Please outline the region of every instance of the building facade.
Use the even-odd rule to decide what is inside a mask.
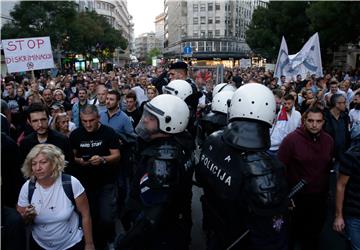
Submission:
[[[191,58],[192,61],[198,61],[198,64],[210,63],[217,64],[221,62],[227,66],[233,66],[236,61],[241,58],[246,58],[250,56],[250,49],[245,40],[245,34],[247,27],[250,23],[253,12],[258,6],[266,6],[267,2],[259,0],[253,1],[234,0],[212,1],[184,1],[164,0],[165,23],[164,28],[165,32],[164,39],[164,56],[168,58]],[[184,53],[185,47],[191,48],[191,53]]]
[[[113,59],[111,63],[118,65],[122,65],[129,62],[133,47],[134,33],[134,25],[132,22],[132,17],[129,13],[127,7],[127,1],[125,0],[108,1],[104,0],[76,0],[78,7],[78,11],[94,11],[98,14],[104,16],[114,29],[122,31],[122,35],[128,42],[128,47],[125,51],[119,48],[115,50]]]
[[[162,52],[163,51],[164,45],[164,37],[165,33],[164,31],[165,17],[165,13],[161,13],[160,15],[156,16],[155,21],[155,36],[157,40],[158,38],[159,44],[159,48]]]
[[[150,32],[148,33],[144,33],[138,36],[135,40],[135,56],[137,57],[139,61],[146,61],[147,55],[150,50],[156,48],[160,48],[160,42],[156,37],[155,33],[154,32]]]

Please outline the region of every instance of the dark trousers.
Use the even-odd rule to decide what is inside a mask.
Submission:
[[[1,233],[1,249],[8,250],[22,250],[26,249],[26,241],[25,226],[22,218],[20,214],[13,208],[7,207],[3,207],[1,213],[2,218]]]
[[[326,214],[327,194],[304,194],[298,196],[294,199],[295,207],[290,214],[290,225],[289,248],[290,250],[295,249],[296,244],[299,244],[301,250],[319,250],[319,242],[320,236],[325,220]]]
[[[88,198],[90,207],[90,211],[92,220],[93,236],[94,242],[96,249],[102,249],[106,248],[108,242],[114,241],[115,235],[115,221],[117,218],[117,189],[115,184],[108,184],[95,189],[97,190],[92,190],[86,191]]]

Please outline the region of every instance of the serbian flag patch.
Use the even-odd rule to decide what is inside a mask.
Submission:
[[[140,180],[140,185],[146,181],[147,179],[148,181],[148,173],[144,174],[143,176]]]

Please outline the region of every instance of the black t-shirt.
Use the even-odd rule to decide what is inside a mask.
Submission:
[[[6,101],[11,112],[11,114],[12,122],[19,131],[22,131],[24,123],[25,123],[26,119],[24,111],[24,107],[26,106],[26,100],[22,97],[17,96],[13,97],[10,97],[8,96],[3,99]]]
[[[73,149],[77,151],[76,157],[81,157],[86,160],[93,156],[93,155],[106,156],[110,155],[110,149],[119,149],[119,143],[118,136],[112,128],[101,124],[100,127],[97,131],[89,133],[82,127],[75,129],[70,136],[70,141]],[[99,166],[77,166],[74,175],[78,177],[87,190],[90,189],[95,189],[100,186],[107,184],[112,184],[115,182],[116,174],[116,166],[113,166],[107,163]]]
[[[68,138],[62,134],[54,130],[50,129],[48,131],[48,135],[47,140],[45,143],[54,145],[61,149],[65,157],[65,160],[69,162],[69,165],[72,165],[73,161],[73,153],[71,149],[70,142]],[[38,140],[36,132],[32,132],[27,136],[23,139],[20,145],[20,155],[22,162],[24,161],[27,155],[31,150],[32,148],[40,143]]]
[[[360,199],[359,195],[360,189],[360,142],[356,141],[357,143],[350,148],[343,156],[340,160],[340,173],[350,177],[346,185],[344,202],[343,207],[343,212],[345,216],[360,217]]]
[[[26,106],[26,100],[22,97],[17,96],[13,97],[6,96],[8,97],[4,97],[5,102],[6,101],[11,112],[12,113],[19,113],[23,112],[23,107]]]
[[[135,111],[130,112],[126,110],[125,113],[130,117],[134,128],[136,127],[140,120],[142,115],[142,112],[138,109],[133,110]]]

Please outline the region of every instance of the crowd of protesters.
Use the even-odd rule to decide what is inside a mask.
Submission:
[[[134,177],[138,152],[143,145],[137,143],[136,128],[141,120],[146,104],[163,93],[169,83],[177,79],[188,80],[197,92],[196,106],[189,110],[194,113],[194,119],[190,118],[192,139],[195,144],[202,118],[209,110],[212,102],[216,76],[213,69],[198,69],[189,67],[181,77],[178,68],[143,66],[118,67],[107,73],[96,70],[52,76],[43,72],[34,78],[30,75],[22,74],[7,75],[1,79],[2,184],[2,220],[9,228],[2,242],[4,249],[23,249],[25,240],[17,240],[13,232],[22,233],[22,217],[32,211],[25,210],[29,204],[21,168],[30,168],[25,176],[30,178],[31,166],[54,159],[42,159],[39,144],[52,144],[61,149],[62,153],[53,149],[55,155],[62,154],[66,165],[65,172],[73,176],[76,183],[76,202],[85,222],[84,231],[85,241],[81,240],[82,235],[78,234],[65,243],[69,249],[106,249],[116,238],[115,221],[119,217],[125,230],[131,230],[131,216],[124,216],[131,181]],[[323,77],[309,75],[303,78],[299,75],[291,79],[274,77],[273,72],[258,68],[243,69],[235,67],[224,71],[223,82],[236,88],[251,82],[265,85],[271,90],[276,101],[276,118],[270,131],[271,147],[266,152],[272,157],[281,161],[288,170],[288,180],[290,187],[303,177],[310,183],[294,201],[295,205],[291,214],[289,245],[300,244],[301,249],[318,249],[319,235],[323,226],[328,195],[332,195],[335,212],[333,229],[340,233],[346,232],[354,249],[360,249],[360,185],[359,147],[360,131],[360,69],[347,72],[339,70],[325,71]],[[52,236],[43,239],[37,235],[43,233],[42,222],[36,221],[30,249],[52,249]],[[338,178],[337,186],[329,189],[328,178]],[[315,164],[320,169],[316,170],[307,166]],[[54,240],[60,242],[65,239],[60,236]],[[63,163],[56,163],[61,165],[60,173],[63,169]],[[88,208],[92,219],[88,219]],[[59,178],[55,183],[62,183]],[[319,145],[313,145],[317,140]],[[92,236],[90,231],[92,223]]]

